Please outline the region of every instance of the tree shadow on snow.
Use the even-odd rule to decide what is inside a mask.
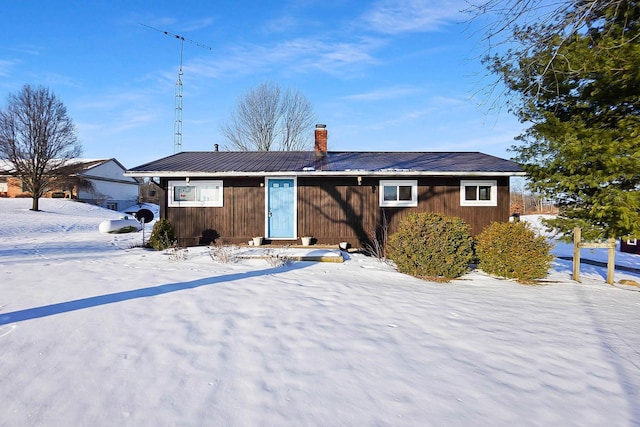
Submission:
[[[141,298],[151,297],[174,292],[238,280],[275,274],[281,272],[304,268],[310,264],[306,262],[297,262],[284,267],[275,267],[259,270],[205,278],[186,282],[173,283],[150,287],[85,298],[6,313],[0,313],[0,325],[4,325],[78,310]]]

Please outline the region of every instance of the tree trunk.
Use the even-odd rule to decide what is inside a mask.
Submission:
[[[32,199],[32,206],[31,210],[34,211],[39,211],[39,197],[33,196]]]

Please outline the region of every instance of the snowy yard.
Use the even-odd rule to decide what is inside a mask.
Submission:
[[[213,262],[206,247],[189,248],[187,260],[174,260],[165,254],[134,247],[142,241],[142,233],[113,235],[97,233],[101,220],[119,218],[117,213],[65,200],[41,199],[41,213],[29,212],[30,199],[0,199],[0,426],[514,426],[640,426],[640,287],[605,284],[606,269],[583,265],[581,284],[570,281],[571,261],[555,261],[553,271],[542,286],[528,286],[489,277],[478,270],[448,284],[427,282],[403,275],[376,260],[352,253],[344,263],[296,262],[276,268],[264,260],[246,260],[225,264]],[[640,256],[617,253],[619,263],[640,268]],[[640,280],[640,274],[616,271],[616,279]],[[583,258],[599,258],[601,254],[584,249]]]

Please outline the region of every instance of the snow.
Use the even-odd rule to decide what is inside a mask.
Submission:
[[[616,271],[616,286],[606,285],[606,269],[587,265],[582,267],[582,284],[570,281],[571,261],[558,260],[542,286],[521,285],[476,271],[450,283],[431,283],[400,274],[385,264],[358,254],[348,254],[344,263],[293,262],[278,267],[264,259],[244,259],[227,263],[214,262],[205,246],[189,248],[185,259],[141,248],[142,233],[102,234],[97,231],[101,220],[121,218],[122,214],[63,199],[41,199],[41,212],[29,212],[30,199],[0,199],[0,426],[110,425],[253,426],[568,426],[640,426],[640,288],[618,283],[623,279],[640,282],[640,274]],[[617,253],[617,262],[639,268],[639,256]],[[583,258],[599,258],[600,252],[585,250]]]

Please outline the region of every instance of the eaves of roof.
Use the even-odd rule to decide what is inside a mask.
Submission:
[[[506,176],[525,175],[518,163],[477,152],[328,152],[326,156],[318,156],[313,152],[183,152],[154,161],[128,170],[125,175],[132,176],[181,177],[262,176],[409,176],[488,176]]]

